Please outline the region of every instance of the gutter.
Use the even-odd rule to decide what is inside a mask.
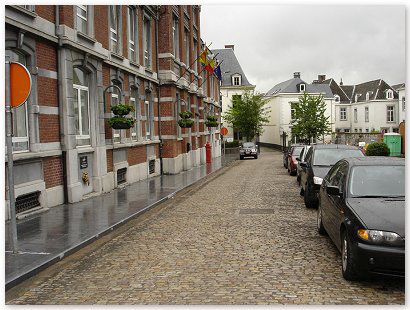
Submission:
[[[59,15],[59,5],[55,5],[55,34],[58,39],[57,54],[57,70],[58,92],[58,108],[59,114],[60,136],[60,142],[62,150],[62,158],[63,178],[63,182],[64,204],[68,203],[68,195],[67,172],[67,153],[64,141],[65,140],[61,141],[61,137],[65,136],[64,135],[64,120],[63,113],[62,82],[63,78],[62,73],[63,72],[62,68],[62,58],[61,54],[62,40],[59,31],[60,20]]]
[[[159,146],[159,150],[160,170],[160,174],[163,175],[163,143],[161,133],[161,117],[160,102],[161,94],[160,92],[161,80],[159,76],[159,41],[158,37],[159,37],[158,31],[159,21],[159,11],[161,7],[162,6],[157,6],[157,8],[155,18],[155,35],[156,53],[156,57],[157,75],[158,79],[157,90],[157,95],[158,99],[157,102],[158,108],[157,106],[158,116],[158,137],[160,141]]]

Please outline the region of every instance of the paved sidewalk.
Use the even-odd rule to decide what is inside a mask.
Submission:
[[[6,251],[5,262],[5,275],[6,289],[10,288],[60,260],[65,256],[78,250],[96,239],[101,235],[124,223],[132,218],[172,196],[177,192],[221,168],[234,160],[238,159],[238,155],[227,155],[223,157],[214,158],[212,163],[200,166],[176,175],[165,175],[155,177],[134,183],[121,189],[116,189],[109,193],[98,196],[73,204],[67,204],[54,207],[46,212],[34,215],[17,222],[19,254],[13,254],[11,250],[9,231],[9,223],[6,223],[5,232]]]

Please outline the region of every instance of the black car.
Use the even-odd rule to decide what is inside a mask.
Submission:
[[[256,145],[252,142],[244,142],[240,148],[239,153],[240,151],[240,158],[241,160],[245,158],[243,157],[252,157],[256,159],[258,158],[258,150]]]
[[[305,161],[300,163],[302,169],[300,178],[301,188],[300,194],[304,196],[304,201],[307,208],[316,208],[318,204],[318,193],[324,177],[334,164],[341,159],[349,157],[363,157],[364,155],[360,149],[354,146],[334,144],[318,144],[312,146],[306,154]]]
[[[401,158],[379,157],[349,158],[341,160],[334,165],[324,179],[320,189],[317,225],[320,234],[328,234],[342,255],[342,273],[344,278],[348,280],[357,280],[363,277],[376,274],[389,275],[404,277],[405,265],[405,160]]]

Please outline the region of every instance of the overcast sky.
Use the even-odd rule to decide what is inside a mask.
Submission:
[[[211,48],[224,48],[225,44],[235,44],[235,53],[249,81],[261,92],[265,92],[278,83],[292,78],[295,71],[300,71],[302,79],[309,83],[316,79],[318,74],[325,74],[327,78],[333,77],[338,83],[342,77],[345,85],[359,83],[380,78],[391,84],[405,83],[405,6],[362,6],[348,5],[344,6],[326,5],[221,5],[203,4],[201,8],[201,37],[208,44],[212,42]]]

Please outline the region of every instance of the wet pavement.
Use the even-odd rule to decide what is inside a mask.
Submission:
[[[10,288],[70,254],[76,251],[130,219],[172,196],[177,192],[221,168],[234,160],[238,159],[238,155],[228,155],[218,158],[214,158],[212,163],[200,166],[176,175],[167,175],[159,176],[137,182],[123,188],[116,189],[109,193],[87,199],[78,203],[56,206],[47,211],[18,221],[17,225],[19,254],[12,254],[9,232],[9,223],[6,223],[5,232],[5,276],[6,288]]]

